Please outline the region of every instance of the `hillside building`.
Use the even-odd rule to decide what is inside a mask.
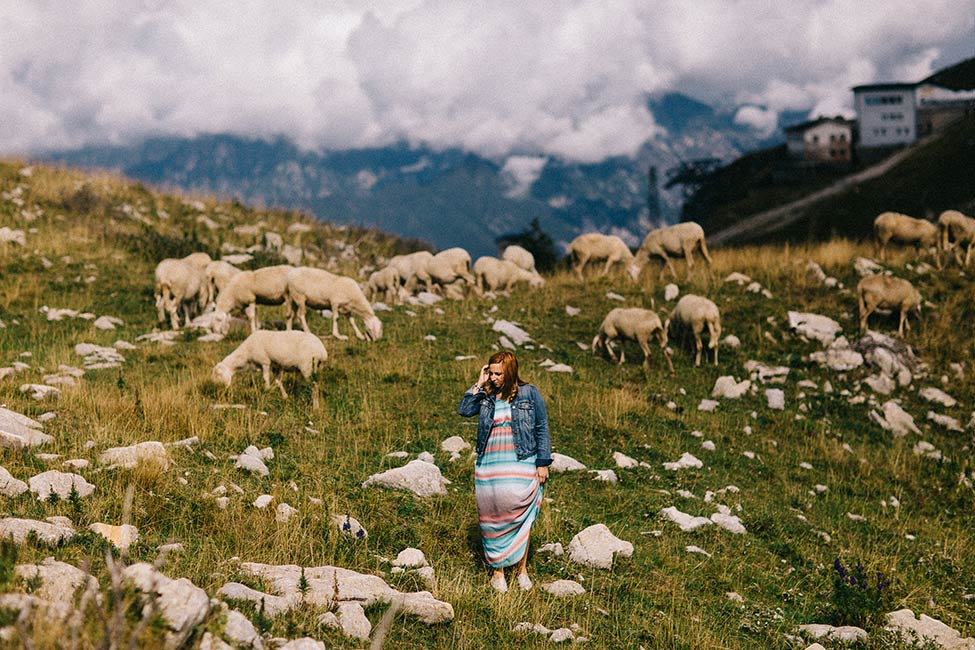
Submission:
[[[908,145],[966,114],[975,112],[975,90],[954,90],[934,84],[922,83],[896,83],[863,85],[854,87],[854,106],[857,116],[857,133],[859,146],[865,148],[875,148]]]
[[[838,116],[836,117],[822,117],[785,128],[787,148],[791,157],[813,163],[849,163],[851,159],[852,142],[854,134],[854,121]]]

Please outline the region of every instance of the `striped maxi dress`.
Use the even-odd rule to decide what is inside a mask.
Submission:
[[[497,398],[492,428],[484,451],[475,465],[475,493],[485,558],[492,569],[516,565],[526,552],[531,527],[538,515],[542,499],[543,486],[537,481],[535,455],[518,460],[512,426],[511,403]]]

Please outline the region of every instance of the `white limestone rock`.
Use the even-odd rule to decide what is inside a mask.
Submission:
[[[946,415],[938,414],[932,411],[928,411],[926,415],[926,419],[950,431],[959,432],[964,432],[963,428],[957,419]]]
[[[810,354],[810,359],[836,372],[846,372],[862,366],[865,362],[862,354],[851,347],[845,337],[839,337],[824,350]]]
[[[273,618],[297,606],[300,602],[300,594],[294,597],[285,597],[261,592],[236,582],[230,582],[225,584],[218,590],[217,594],[227,599],[236,600],[243,600],[253,602],[263,607],[264,615]]]
[[[688,532],[704,526],[712,525],[713,523],[708,517],[696,517],[680,511],[674,506],[662,508],[660,514],[680,527],[683,531]]]
[[[843,329],[838,322],[829,317],[818,314],[788,311],[789,328],[801,336],[818,341],[824,346],[829,346]]]
[[[725,398],[728,399],[738,399],[748,391],[751,386],[751,380],[745,380],[738,382],[734,377],[730,376],[722,376],[717,379],[711,393],[711,397],[717,399]]]
[[[196,625],[200,624],[209,614],[211,606],[209,597],[204,590],[199,588],[186,578],[172,579],[157,571],[150,563],[135,563],[123,569],[123,576],[144,593],[154,595],[159,614],[171,632],[167,636],[167,645],[174,648],[179,647],[192,632]]]
[[[105,330],[113,330],[120,326],[124,326],[124,321],[116,317],[108,316],[101,316],[94,321],[93,325],[96,329]]]
[[[413,460],[403,467],[395,468],[369,476],[361,487],[368,487],[375,486],[396,489],[409,490],[421,497],[447,494],[445,486],[451,482],[444,478],[440,470],[436,465],[418,460]]]
[[[938,388],[932,387],[925,387],[919,391],[919,395],[924,399],[930,402],[936,403],[949,408],[953,407],[957,404],[957,400]]]
[[[41,401],[50,398],[56,398],[60,396],[61,391],[55,387],[43,384],[26,383],[28,384],[22,384],[19,388],[20,392],[30,394],[31,398],[37,401]]]
[[[138,529],[134,526],[126,524],[124,525],[112,525],[104,523],[94,523],[88,526],[90,530],[100,535],[110,542],[116,548],[122,550],[127,550],[131,544],[138,540]]]
[[[507,337],[516,345],[520,346],[532,341],[531,336],[524,330],[514,323],[505,320],[497,319],[492,325],[492,330],[501,334]]]
[[[570,558],[573,562],[591,567],[608,569],[612,567],[614,556],[618,554],[628,557],[632,555],[634,549],[633,544],[615,537],[604,524],[595,524],[585,529],[573,537],[568,546]]]
[[[639,462],[633,458],[626,455],[620,452],[613,452],[613,458],[618,468],[633,468],[639,466]]]
[[[332,516],[332,520],[340,532],[350,536],[361,539],[368,537],[368,533],[358,520],[350,515],[346,514],[337,514]]]
[[[884,268],[872,260],[862,257],[857,257],[854,261],[854,270],[861,278],[866,276],[880,274],[884,272]]]
[[[891,394],[897,386],[897,383],[894,379],[883,373],[879,373],[868,377],[863,381],[870,389],[879,394],[886,395]]]
[[[256,446],[250,445],[236,459],[235,468],[241,469],[255,473],[261,476],[269,476],[269,470],[264,462],[265,456]]]
[[[39,584],[32,594],[49,601],[68,603],[73,603],[76,593],[84,586],[84,591],[93,595],[98,592],[98,581],[89,573],[70,564],[58,561],[51,557],[47,557],[39,564],[20,564],[15,566],[15,574],[26,581],[35,581]]]
[[[676,284],[670,283],[665,286],[664,291],[664,295],[665,301],[672,301],[676,299],[679,294],[679,288]]]
[[[770,388],[765,390],[765,394],[767,399],[768,407],[773,410],[784,410],[785,406],[785,398],[784,391],[780,389],[774,389]]]
[[[718,407],[720,403],[718,401],[709,399],[702,399],[698,406],[698,411],[708,412],[712,412]]]
[[[298,514],[298,510],[292,506],[286,503],[279,503],[275,510],[275,521],[281,523],[285,523]]]
[[[394,567],[412,568],[427,567],[429,564],[423,552],[417,548],[408,547],[399,553],[392,563]]]
[[[703,462],[688,452],[684,452],[678,460],[673,462],[665,462],[663,466],[665,470],[675,471],[688,468],[699,468],[703,467]]]
[[[835,627],[824,624],[808,624],[797,627],[799,631],[808,637],[815,640],[827,640],[847,644],[862,643],[867,641],[868,635],[864,629],[853,626],[845,626]]]
[[[340,628],[346,636],[368,642],[371,631],[371,624],[365,614],[361,604],[353,602],[341,602],[337,607],[337,613],[328,612],[320,618],[320,622],[326,626]]]
[[[719,342],[721,346],[733,349],[740,347],[740,340],[737,336],[733,335],[728,335]]]
[[[784,366],[772,366],[753,360],[749,360],[744,364],[744,368],[750,373],[750,377],[752,381],[764,384],[769,383],[784,383],[791,369]]]
[[[920,431],[915,424],[913,417],[904,410],[896,400],[889,400],[882,405],[883,416],[873,410],[869,411],[871,419],[885,429],[891,432],[894,437],[902,437],[910,433],[920,434]]]
[[[70,521],[65,517],[50,517],[45,521],[9,517],[0,520],[0,537],[4,538],[11,537],[16,544],[24,544],[31,533],[35,534],[40,542],[51,545],[57,545],[72,538],[76,533]]]
[[[603,470],[588,470],[592,474],[596,474],[592,479],[605,482],[615,485],[618,484],[618,478],[614,470],[610,469]]]
[[[565,597],[582,595],[586,593],[585,588],[579,583],[573,580],[558,580],[541,585],[542,590],[559,597]]]
[[[40,422],[16,412],[0,407],[0,447],[4,448],[21,449],[28,447],[33,447],[53,441],[53,437],[43,433],[43,426]]]
[[[739,517],[726,513],[718,512],[711,515],[710,519],[713,523],[726,530],[735,534],[746,534],[747,532]]]
[[[748,276],[739,272],[733,272],[724,278],[725,283],[733,282],[739,285],[739,286],[743,286],[751,282],[751,278]]]
[[[903,641],[908,644],[913,644],[917,641],[924,643],[932,643],[945,650],[975,650],[975,638],[971,637],[962,638],[959,632],[942,622],[922,613],[918,619],[912,610],[906,608],[885,614],[886,628],[898,634]]]
[[[166,448],[160,441],[147,441],[124,447],[115,447],[107,449],[98,456],[98,464],[107,465],[109,469],[118,467],[130,469],[135,467],[141,463],[156,466],[163,470],[168,469],[169,463]]]
[[[452,462],[461,458],[461,452],[471,448],[471,444],[459,436],[451,436],[441,442],[441,449],[450,453],[450,461]]]
[[[0,494],[9,498],[14,498],[24,493],[29,489],[27,483],[13,477],[6,468],[0,466]]]
[[[551,454],[553,462],[550,466],[550,471],[559,472],[586,470],[587,468],[584,464],[569,456],[555,452]]]
[[[30,490],[42,501],[47,500],[52,492],[57,494],[61,499],[67,499],[70,495],[73,487],[79,497],[83,498],[91,495],[95,491],[95,486],[87,482],[83,476],[73,473],[61,472],[57,470],[50,470],[31,477],[28,481]]]

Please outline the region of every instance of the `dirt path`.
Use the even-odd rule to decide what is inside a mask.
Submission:
[[[845,177],[827,187],[795,201],[782,206],[746,217],[736,223],[706,237],[708,246],[730,243],[743,234],[759,235],[774,231],[793,223],[802,216],[804,209],[816,202],[843,192],[853,186],[882,175],[917,151],[919,147],[929,141],[930,137],[907,147],[879,163],[853,175]]]

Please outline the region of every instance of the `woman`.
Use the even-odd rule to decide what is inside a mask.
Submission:
[[[458,410],[461,416],[479,416],[476,448],[475,493],[485,558],[494,571],[490,585],[500,592],[508,591],[503,568],[517,564],[517,584],[524,590],[531,589],[532,583],[527,573],[526,564],[530,529],[538,514],[542,500],[542,486],[547,479],[551,457],[548,423],[545,404],[537,388],[519,379],[517,358],[511,351],[502,351],[491,356],[487,365],[482,367],[478,380],[462,397]]]

